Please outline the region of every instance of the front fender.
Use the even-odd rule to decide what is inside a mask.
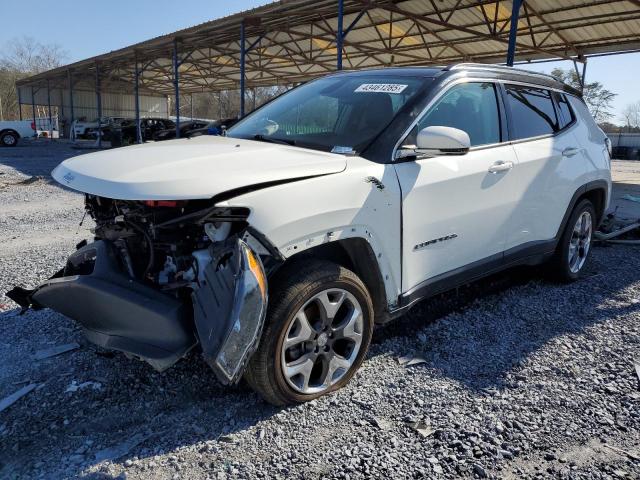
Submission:
[[[401,266],[401,195],[394,169],[389,165],[377,164],[358,157],[349,157],[346,170],[340,173],[313,178],[263,189],[238,196],[219,204],[221,206],[241,206],[250,209],[248,223],[263,234],[278,250],[286,258],[326,243],[356,237],[366,240],[374,252],[384,282],[387,306],[394,306],[400,292]]]

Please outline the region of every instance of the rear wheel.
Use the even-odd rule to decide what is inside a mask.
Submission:
[[[592,202],[584,198],[575,208],[565,227],[553,259],[550,261],[551,272],[558,280],[568,282],[578,279],[588,262],[589,256],[591,250],[593,233],[595,229],[596,214]]]
[[[0,135],[0,145],[7,147],[15,147],[18,143],[19,138],[17,134],[18,133],[13,132],[9,131],[11,132],[5,132]]]
[[[280,405],[305,402],[340,388],[350,380],[364,359],[370,343],[373,326],[373,309],[370,296],[364,284],[353,272],[333,263],[321,261],[311,261],[306,266],[273,286],[265,328],[258,349],[252,358],[245,377],[249,384],[270,403]]]

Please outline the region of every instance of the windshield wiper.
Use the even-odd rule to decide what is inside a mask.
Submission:
[[[261,141],[270,143],[283,144],[291,146],[295,146],[296,144],[297,143],[293,140],[284,139],[278,138],[274,138],[266,136],[262,134],[257,134],[253,136],[253,140]]]

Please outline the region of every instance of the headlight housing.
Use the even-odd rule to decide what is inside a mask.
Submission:
[[[212,368],[221,382],[225,384],[233,384],[239,380],[247,362],[257,347],[266,314],[268,301],[267,277],[259,256],[241,239],[237,239],[233,253],[224,263],[211,262],[205,269],[205,280],[198,290],[193,293],[194,315],[195,323],[205,359]]]

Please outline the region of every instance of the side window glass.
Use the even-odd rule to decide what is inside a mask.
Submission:
[[[404,143],[409,144],[415,144],[418,131],[430,126],[444,126],[456,128],[464,131],[470,136],[471,146],[477,146],[497,143],[501,142],[499,112],[495,86],[491,83],[464,83],[453,87],[444,94],[429,110],[420,120]]]
[[[513,134],[515,140],[543,135],[552,134],[559,130],[559,124],[552,99],[551,94],[548,90],[521,86],[507,85],[507,101],[511,114]]]
[[[557,103],[559,108],[560,114],[559,123],[560,121],[560,129],[564,128],[570,124],[575,120],[575,116],[572,109],[566,96],[562,94],[558,94],[557,99]]]

